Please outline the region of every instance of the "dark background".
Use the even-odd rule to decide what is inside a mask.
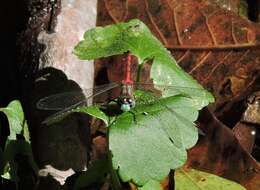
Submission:
[[[0,7],[0,16],[1,30],[0,39],[1,48],[0,55],[0,86],[1,90],[0,91],[0,107],[6,106],[11,100],[15,99],[19,99],[19,75],[18,70],[19,66],[16,60],[17,60],[16,52],[19,51],[16,47],[17,42],[16,41],[19,33],[25,29],[29,13],[27,9],[28,4],[27,0],[9,0],[5,1],[2,1]]]

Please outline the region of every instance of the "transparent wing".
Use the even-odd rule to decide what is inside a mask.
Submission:
[[[75,91],[60,93],[48,96],[41,99],[37,102],[37,108],[43,110],[65,110],[72,109],[78,106],[83,105],[87,103],[89,99],[101,94],[114,88],[120,85],[116,83],[109,83],[111,84],[107,84],[99,86],[98,86],[92,89],[88,89],[81,91]]]
[[[47,110],[61,110],[57,112],[46,118],[42,123],[45,124],[49,125],[56,122],[61,120],[71,113],[74,109],[80,106],[87,105],[88,105],[88,100],[105,92],[113,89],[119,86],[119,84],[115,83],[109,83],[111,84],[107,84],[99,86],[98,86],[92,89],[87,89],[84,91],[78,91],[68,92],[56,94],[40,99],[37,103],[37,107],[38,109]]]
[[[37,108],[43,110],[62,110],[67,108],[78,103],[83,101],[84,102],[86,101],[86,97],[84,96],[83,91],[73,91],[71,92],[66,92],[52,95],[45,97],[41,99],[37,102]],[[93,91],[93,89],[89,89],[89,91]]]
[[[159,84],[145,83],[136,83],[134,87],[135,89],[142,90],[148,92],[152,92],[152,94],[158,97],[167,97],[177,95],[182,95],[190,98],[193,100],[192,104],[199,109],[207,105],[210,103],[214,102],[214,98],[213,95],[201,86],[198,86],[198,88],[196,88],[185,86],[163,85]]]
[[[171,85],[167,85],[148,83],[135,83],[134,85],[135,87],[133,88],[148,91],[157,91],[161,93],[161,95],[167,96],[171,96],[179,94],[185,95],[189,96],[187,95],[198,97],[208,96],[210,93],[205,89],[202,86],[197,88],[189,87],[185,86]]]

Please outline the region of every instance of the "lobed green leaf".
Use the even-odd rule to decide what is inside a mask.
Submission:
[[[4,113],[7,117],[9,124],[10,135],[7,138],[4,149],[2,152],[2,161],[1,170],[0,172],[2,177],[13,181],[17,183],[18,182],[18,178],[17,173],[18,166],[15,161],[15,156],[18,154],[28,155],[28,160],[33,170],[34,168],[35,173],[37,173],[38,168],[35,162],[34,163],[30,142],[30,138],[28,126],[25,120],[23,112],[22,107],[19,101],[15,100],[8,105],[8,106],[4,108],[0,108],[0,111]],[[24,137],[24,141],[23,139],[17,139],[17,135],[20,135]]]
[[[101,111],[99,106],[92,106],[86,107],[88,106],[83,106],[81,107],[80,107],[74,110],[73,112],[78,112],[85,113],[92,116],[97,118],[101,120],[107,125],[108,125],[109,121],[109,117],[102,111]]]
[[[146,105],[137,105],[132,111],[123,113],[122,115],[118,116],[115,122],[110,126],[109,137],[109,147],[113,155],[113,167],[118,170],[119,174],[123,181],[132,181],[141,186],[148,182],[151,179],[160,181],[166,177],[171,170],[180,167],[186,162],[187,156],[186,149],[190,148],[197,142],[198,136],[197,128],[195,127],[193,122],[197,117],[197,110],[190,106],[189,101],[192,99],[180,96],[173,96],[158,100]]]

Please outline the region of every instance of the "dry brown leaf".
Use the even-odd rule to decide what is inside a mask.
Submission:
[[[260,75],[260,41],[260,29],[258,25],[238,16],[232,12],[223,9],[204,0],[196,0],[192,1],[188,0],[99,0],[98,7],[98,16],[97,25],[105,25],[128,20],[134,18],[138,18],[148,25],[151,30],[156,36],[172,53],[179,65],[189,73],[214,94],[217,100],[211,108],[219,118],[230,109],[234,103],[248,96],[252,91],[250,89]],[[109,66],[122,72],[121,61],[117,62],[113,62],[113,66]],[[113,72],[112,76],[119,73],[109,70],[109,72]]]

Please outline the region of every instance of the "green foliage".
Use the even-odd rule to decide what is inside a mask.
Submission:
[[[238,184],[229,180],[219,177],[218,176],[190,168],[191,169],[180,169],[176,170],[175,177],[175,189],[178,190],[208,190],[212,189],[217,190],[246,190],[245,188]]]
[[[114,168],[119,170],[119,174],[123,181],[128,181],[132,180],[139,185],[143,185],[151,179],[157,180],[159,181],[166,177],[170,170],[177,168],[183,165],[187,158],[186,149],[190,148],[197,142],[198,136],[197,128],[194,126],[193,121],[195,121],[198,115],[197,111],[191,106],[190,99],[182,96],[170,96],[172,97],[163,98],[151,103],[147,104],[138,105],[129,112],[126,112],[118,116],[115,122],[110,126],[109,135],[109,147],[113,155],[113,164]]]
[[[159,182],[154,180],[151,180],[147,182],[143,187],[137,189],[140,190],[163,190]]]
[[[139,20],[135,19],[126,23],[122,23],[111,25],[104,27],[97,27],[87,31],[84,35],[84,39],[75,47],[74,52],[80,59],[95,59],[124,53],[128,51],[137,57],[141,66],[148,60],[153,60],[150,76],[153,80],[155,88],[161,92],[162,98],[158,100],[152,95],[138,91],[136,93],[138,105],[133,109],[118,116],[114,122],[109,124],[109,148],[112,153],[113,168],[118,170],[120,176],[123,181],[132,181],[141,186],[146,184],[152,180],[162,180],[169,173],[170,169],[174,169],[183,165],[187,158],[186,149],[191,148],[197,142],[198,136],[197,128],[192,124],[198,118],[198,111],[205,106],[214,101],[214,97],[179,67],[169,52],[163,46],[152,34],[146,25]],[[96,116],[100,118],[100,112],[96,115],[92,113],[91,116]],[[176,86],[182,86],[178,89]]]
[[[201,108],[214,101],[214,97],[209,93],[188,74],[183,71],[178,65],[170,53],[152,34],[146,25],[139,20],[135,19],[125,23],[120,23],[103,27],[98,27],[88,30],[84,35],[84,40],[82,41],[75,47],[74,52],[80,59],[85,59],[89,60],[121,54],[130,51],[134,55],[138,57],[139,63],[141,65],[152,58],[153,62],[150,75],[154,83],[159,90],[163,90],[160,85],[187,87],[181,89],[175,90],[172,88],[164,93],[164,96],[169,96],[179,94],[185,94],[196,100],[198,108]],[[193,88],[200,89],[200,91],[193,91]]]
[[[151,102],[153,102],[157,100],[157,98],[153,93],[142,90],[136,90],[134,93],[135,100],[137,104],[147,104]]]
[[[17,172],[18,166],[15,160],[15,156],[18,154],[26,155],[31,166],[33,170],[37,173],[38,168],[33,159],[33,157],[29,138],[29,132],[27,124],[24,117],[23,111],[21,105],[19,101],[15,100],[10,103],[6,108],[0,108],[0,111],[4,113],[7,117],[9,125],[9,129],[10,133],[6,140],[4,150],[1,150],[0,156],[1,162],[1,166],[0,170],[1,176],[6,179],[14,181],[17,185],[18,179]]]
[[[85,107],[80,107],[74,110],[74,112],[82,112],[95,117],[101,120],[107,125],[108,125],[109,121],[109,117],[103,112],[102,112],[98,106],[92,106],[88,107],[84,106]]]

